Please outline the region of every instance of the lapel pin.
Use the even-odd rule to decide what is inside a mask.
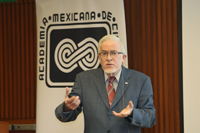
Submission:
[[[128,84],[128,82],[125,82],[125,84]]]

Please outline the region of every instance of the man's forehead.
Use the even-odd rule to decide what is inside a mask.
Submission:
[[[107,41],[103,43],[102,44],[100,47],[101,50],[105,50],[103,49],[107,50],[109,47],[109,49],[112,48],[112,50],[120,50],[121,48],[119,42],[110,40],[113,42],[107,42]],[[113,45],[114,45],[114,46],[113,47]]]
[[[110,52],[108,51],[113,52],[118,52],[115,50],[108,50],[110,51],[106,50],[102,50],[102,52]]]
[[[104,44],[109,44],[107,43],[118,44],[119,46],[119,41],[111,40],[107,40],[101,43]]]

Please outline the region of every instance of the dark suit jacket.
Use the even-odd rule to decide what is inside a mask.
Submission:
[[[147,127],[149,128],[155,125],[156,121],[152,87],[151,82],[149,77],[144,74],[134,70],[127,69],[123,67],[118,86],[111,108],[109,106],[107,91],[105,82],[104,73],[102,68],[97,69],[83,72],[77,75],[72,91],[69,96],[79,96],[81,101],[80,105],[77,109],[73,111],[65,118],[63,115],[63,110],[64,102],[57,107],[55,111],[56,116],[59,120],[63,122],[67,122],[75,120],[79,113],[83,110],[85,126],[85,133],[104,133],[108,132],[117,133],[127,133],[129,130],[129,133],[141,133],[141,127]],[[125,118],[119,118],[113,115],[111,111],[121,112],[128,104],[130,100],[134,103],[134,108],[132,116]]]

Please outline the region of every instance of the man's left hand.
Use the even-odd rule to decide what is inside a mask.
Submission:
[[[129,101],[129,105],[126,105],[128,106],[119,113],[115,113],[117,112],[113,111],[113,114],[118,117],[127,117],[132,113],[134,106],[132,102],[133,101]]]

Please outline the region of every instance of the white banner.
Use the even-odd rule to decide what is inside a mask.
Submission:
[[[199,4],[200,6],[200,1],[193,0],[187,1],[189,0],[182,0],[182,58],[183,64],[179,64],[183,66],[183,114],[184,112],[183,118],[184,120],[183,125],[184,129],[183,129],[185,133],[199,133],[200,129],[199,123],[200,121],[200,114],[199,116],[200,108],[199,104],[200,98],[199,96],[200,92],[200,68],[200,63],[199,59],[200,55],[200,15],[199,16],[200,11]]]
[[[100,67],[97,56],[98,54],[97,50],[98,42],[104,35],[111,34],[117,35],[126,46],[126,37],[124,9],[124,5],[123,0],[36,0],[37,24],[37,34],[38,54],[37,59],[38,63],[37,76],[37,107],[36,130],[37,133],[53,133],[57,132],[62,133],[69,132],[82,133],[84,126],[83,114],[79,115],[76,121],[67,123],[62,123],[56,119],[54,111],[57,106],[64,101],[65,93],[65,86],[72,87],[73,85],[76,74],[82,71],[93,69]],[[124,65],[127,67],[127,60]]]

